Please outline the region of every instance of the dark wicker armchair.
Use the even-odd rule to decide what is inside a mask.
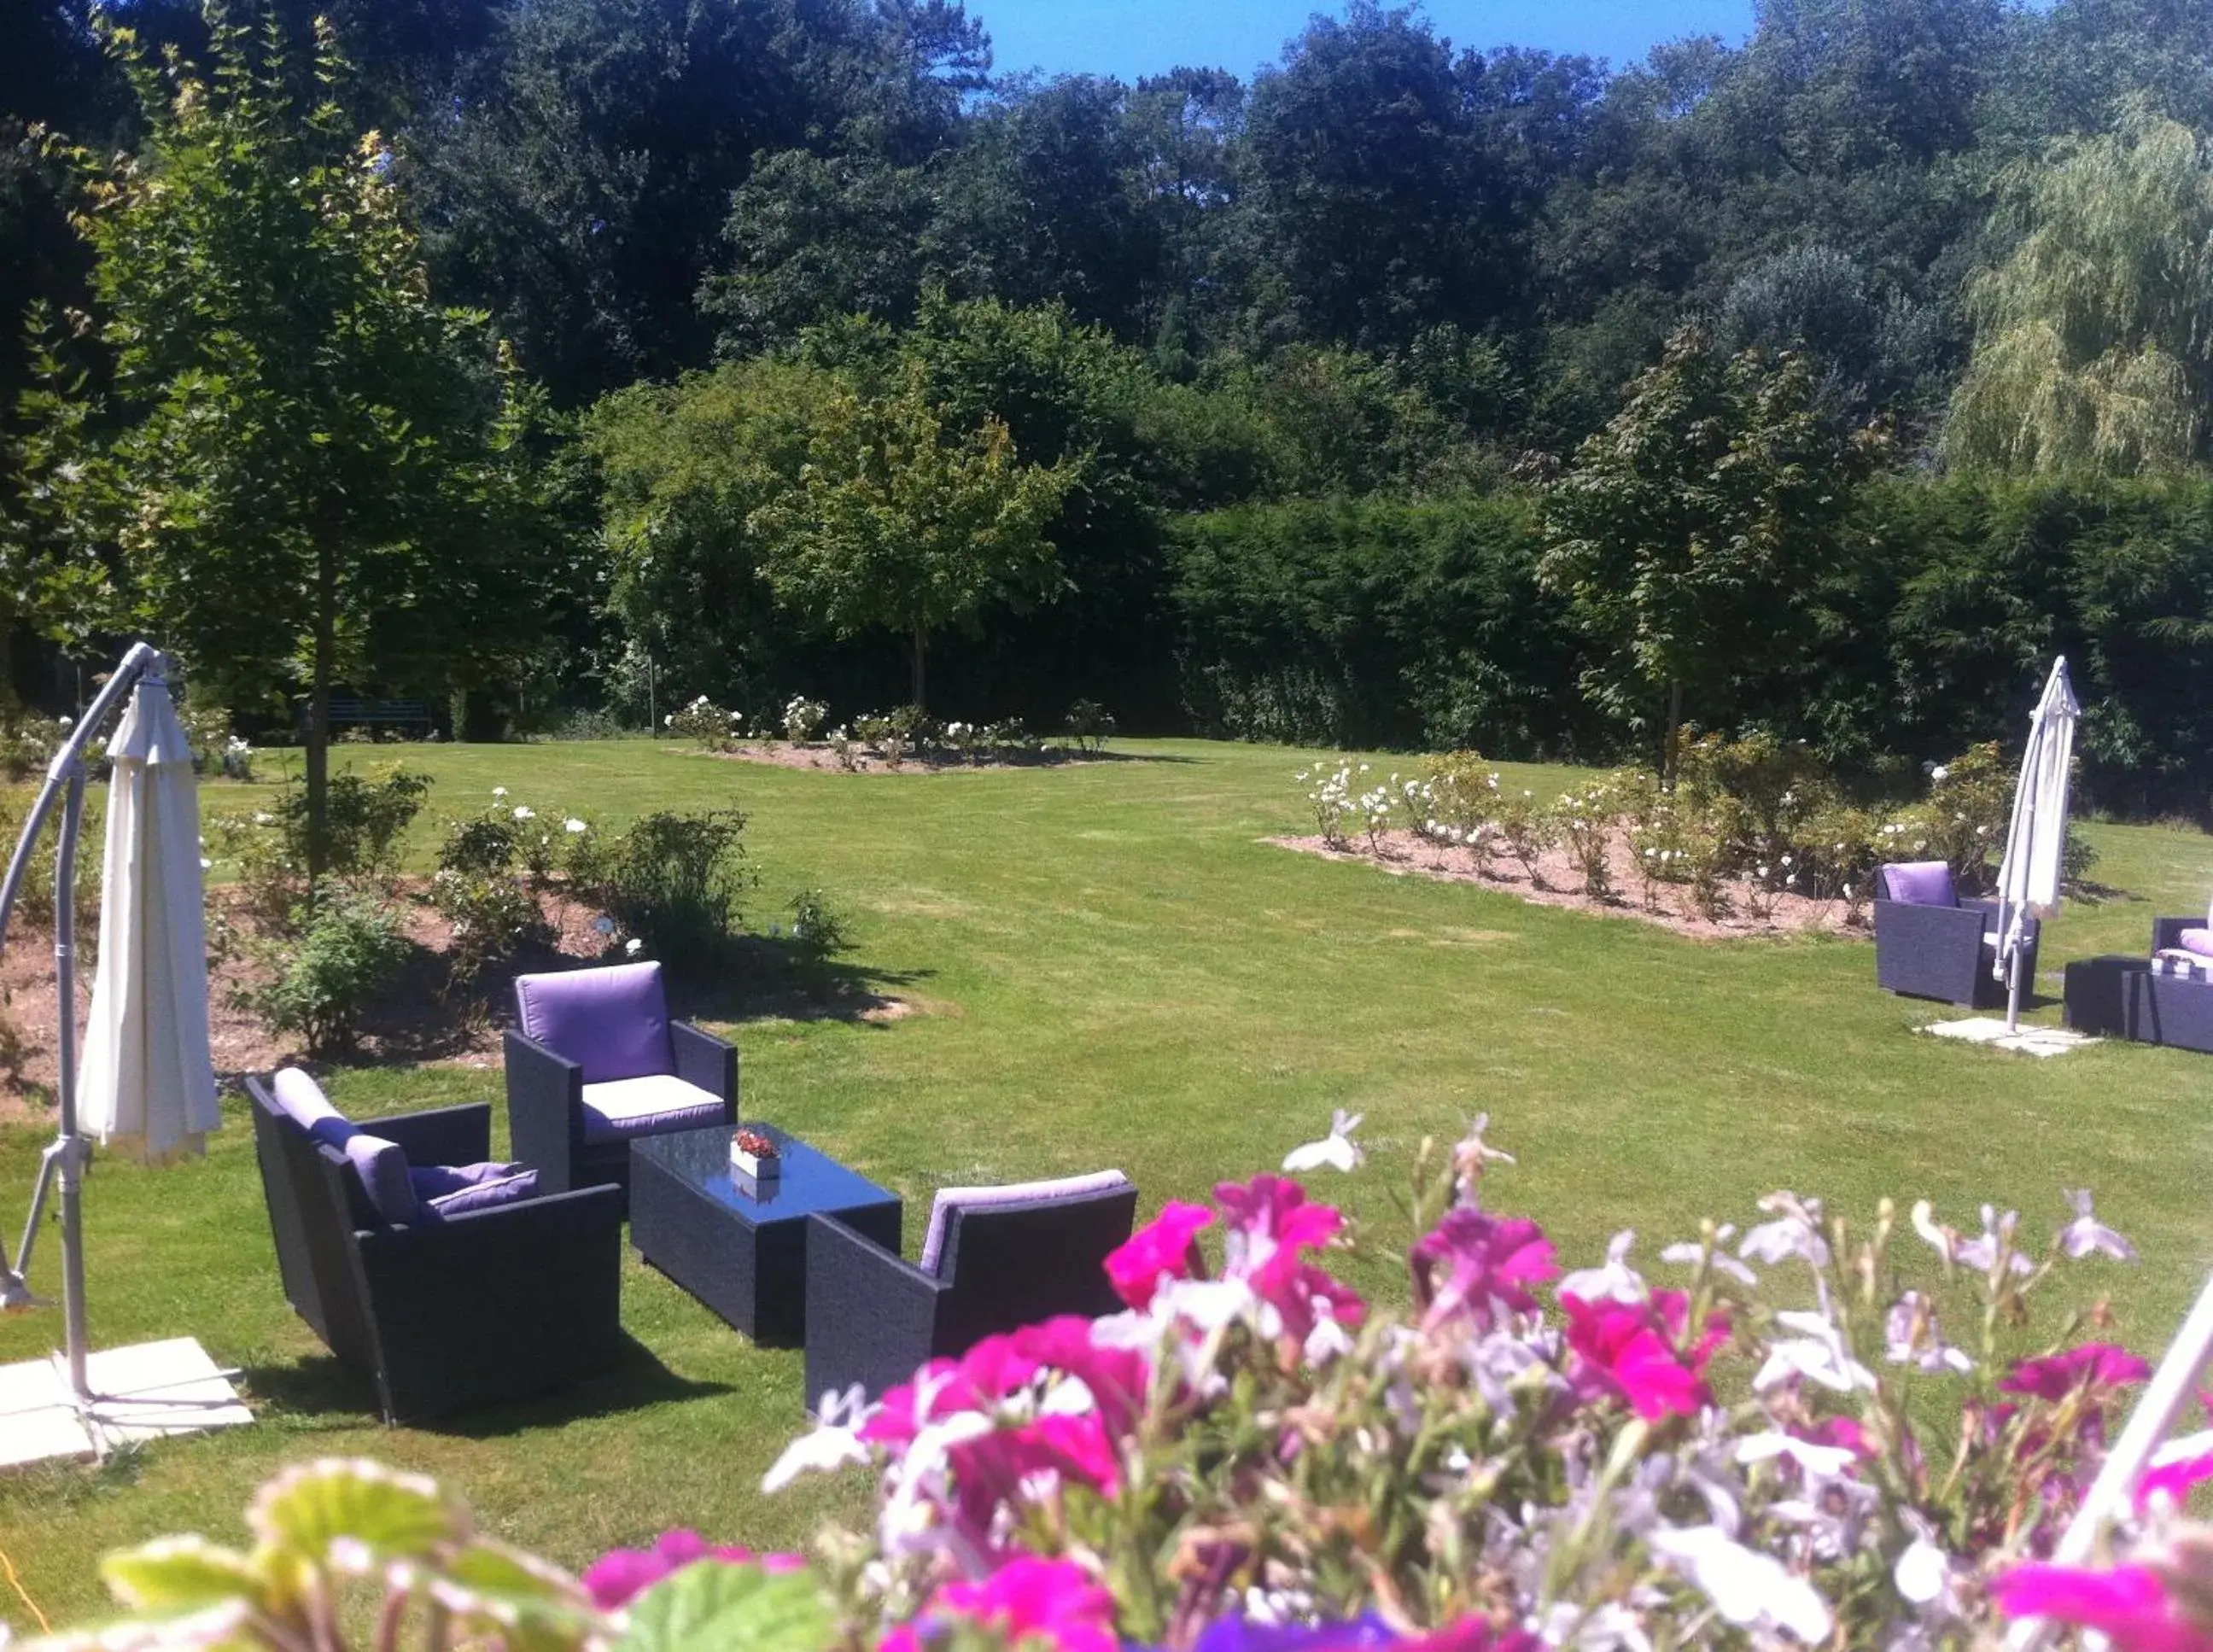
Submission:
[[[629,1143],[638,1136],[736,1122],[739,1092],[738,1052],[727,1042],[668,1015],[660,965],[645,963],[518,977],[515,985],[519,1028],[504,1034],[505,1075],[512,1140],[516,1156],[539,1169],[541,1186],[556,1191],[611,1183],[627,1196],[630,1177]]]
[[[1997,943],[1997,902],[1980,899],[1959,900],[1954,893],[1950,870],[1942,862],[1886,865],[1879,870],[1878,896],[1873,904],[1879,985],[1894,993],[1972,1007],[1995,1007],[2006,1002],[2006,986],[1992,974]],[[2026,919],[2021,964],[2024,983],[2033,981],[2036,968],[2039,926],[2033,917]]]
[[[540,1196],[429,1222],[388,1225],[377,1216],[345,1154],[311,1136],[255,1077],[247,1079],[259,1158],[283,1288],[290,1301],[336,1357],[374,1382],[378,1407],[387,1423],[416,1422],[559,1388],[613,1365],[624,1344],[619,1315],[622,1210],[612,1186]],[[374,1120],[375,1131],[418,1164],[468,1164],[490,1158],[490,1106],[479,1104]]]
[[[1003,1189],[950,1191],[939,1197],[921,1265],[911,1265],[829,1216],[813,1216],[807,1241],[806,1384],[810,1401],[857,1384],[873,1399],[934,1357],[957,1357],[987,1336],[1006,1332],[1058,1314],[1104,1315],[1122,1307],[1104,1271],[1105,1258],[1132,1234],[1137,1190],[1117,1172]]]

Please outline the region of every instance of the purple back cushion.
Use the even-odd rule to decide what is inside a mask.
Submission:
[[[2213,957],[2213,929],[2187,928],[2181,930],[2178,937],[2180,948],[2192,954]]]
[[[373,1210],[387,1223],[399,1224],[416,1221],[419,1210],[404,1153],[398,1144],[362,1131],[354,1131],[345,1140],[341,1149],[361,1183]]]
[[[494,1208],[529,1198],[537,1193],[538,1170],[521,1169],[513,1174],[483,1180],[424,1201],[422,1212],[424,1220],[436,1221],[476,1210]]]
[[[1087,1174],[990,1187],[948,1188],[937,1192],[918,1265],[924,1273],[936,1274],[954,1212],[1085,1197],[1127,1186],[1127,1178],[1117,1169]]]
[[[657,961],[517,977],[515,986],[520,1026],[524,1034],[582,1067],[582,1082],[595,1083],[669,1072],[674,1065],[661,967]]]
[[[1959,905],[1949,865],[1942,861],[1888,864],[1881,868],[1881,875],[1892,901],[1905,904],[1950,907]]]

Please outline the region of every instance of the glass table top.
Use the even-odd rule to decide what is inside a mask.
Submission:
[[[897,1196],[776,1126],[747,1119],[741,1126],[771,1137],[783,1148],[779,1176],[759,1182],[738,1173],[730,1159],[731,1128],[722,1125],[657,1134],[635,1139],[632,1149],[749,1222],[778,1221],[895,1201]]]

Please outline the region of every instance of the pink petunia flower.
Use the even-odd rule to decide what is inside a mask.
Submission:
[[[952,1360],[935,1359],[918,1370],[913,1381],[891,1388],[857,1432],[861,1441],[902,1448],[911,1444],[923,1429],[956,1412],[979,1409],[983,1402],[973,1385]]]
[[[1490,1329],[1502,1312],[1533,1313],[1539,1304],[1528,1288],[1559,1277],[1555,1248],[1536,1222],[1525,1218],[1499,1218],[1464,1205],[1449,1211],[1437,1227],[1414,1245],[1410,1258],[1417,1302],[1423,1308],[1425,1330],[1464,1314],[1480,1329]]]
[[[1688,1305],[1681,1292],[1661,1291],[1648,1304],[1589,1303],[1570,1295],[1560,1298],[1568,1316],[1567,1341],[1576,1359],[1570,1378],[1586,1397],[1608,1396],[1622,1400],[1649,1421],[1669,1415],[1692,1416],[1710,1403],[1711,1396],[1701,1374],[1706,1359],[1728,1333],[1726,1325],[1710,1320],[1698,1344],[1686,1356],[1678,1354],[1674,1341],[1681,1337]]]
[[[2150,1375],[2150,1368],[2143,1360],[2113,1344],[2091,1342],[2053,1356],[2020,1362],[1999,1386],[2003,1391],[2033,1395],[2055,1402],[2065,1398],[2079,1387],[2111,1387],[2142,1381]]]
[[[2186,1503],[2194,1487],[2213,1478],[2213,1433],[2201,1433],[2167,1442],[2154,1455],[2140,1478],[2136,1490],[2136,1508],[2140,1515],[2147,1510],[2155,1495],[2164,1491],[2179,1506]]]
[[[2030,1563],[2014,1568],[1997,1579],[1992,1588],[2000,1609],[2011,1618],[2045,1618],[2102,1632],[2119,1652],[2213,1652],[2213,1631],[2187,1616],[2179,1606],[2157,1574],[2147,1565],[2125,1565],[2108,1570]]]
[[[883,1638],[880,1652],[921,1652],[932,1631],[949,1618],[965,1618],[997,1631],[1010,1645],[1036,1637],[1048,1642],[1060,1652],[1119,1652],[1113,1596],[1073,1562],[1024,1556],[1013,1560],[982,1582],[949,1583],[940,1588],[918,1623],[901,1626]]]
[[[650,1550],[618,1548],[609,1551],[584,1572],[582,1581],[600,1610],[615,1611],[659,1581],[694,1564],[705,1561],[733,1564],[758,1564],[770,1572],[785,1572],[804,1569],[804,1558],[789,1553],[759,1556],[747,1548],[710,1545],[696,1532],[686,1528],[664,1532]]]
[[[1282,1176],[1261,1174],[1246,1184],[1223,1183],[1216,1187],[1216,1198],[1232,1231],[1233,1243],[1241,1238],[1247,1250],[1265,1248],[1270,1253],[1326,1244],[1344,1226],[1341,1213],[1332,1207],[1309,1204],[1303,1186]]]
[[[1179,1280],[1197,1277],[1202,1271],[1195,1235],[1214,1221],[1214,1212],[1202,1206],[1171,1199],[1155,1219],[1106,1257],[1104,1265],[1115,1290],[1131,1308],[1142,1311],[1149,1306],[1163,1279]]]
[[[1104,1424],[1117,1436],[1126,1434],[1146,1404],[1152,1381],[1151,1365],[1143,1355],[1131,1349],[1100,1347],[1093,1342],[1094,1320],[1077,1315],[1061,1315],[1016,1332],[1012,1338],[1015,1351],[1036,1362],[1040,1368],[1058,1371],[1083,1382]]]

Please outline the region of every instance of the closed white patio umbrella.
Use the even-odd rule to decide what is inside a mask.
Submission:
[[[204,1151],[204,1136],[221,1123],[210,1057],[199,817],[192,750],[165,684],[151,676],[141,680],[107,749],[113,764],[107,811],[99,952],[80,1082],[80,1130],[108,1150],[146,1163]]]
[[[1999,878],[1998,947],[1993,973],[2009,987],[2008,1033],[2016,1032],[2024,985],[2020,961],[2027,917],[2048,918],[2058,906],[2068,826],[2071,759],[2079,709],[2064,655],[2056,660],[2033,714],[2017,786]]]
[[[63,1359],[0,1367],[0,1467],[52,1456],[102,1453],[117,1443],[252,1421],[224,1374],[190,1337],[90,1354],[87,1330],[82,1184],[93,1137],[127,1155],[154,1161],[195,1151],[219,1121],[210,1051],[198,801],[189,747],[169,696],[161,655],[143,643],[133,646],[53,759],[0,887],[0,934],[3,937],[40,835],[56,814],[54,949],[58,1000],[57,1136],[42,1157],[21,1241],[12,1260],[0,1253],[0,1309],[21,1310],[40,1305],[29,1285],[32,1255],[50,1191],[59,1192],[65,1351]],[[75,863],[87,777],[84,752],[120,707],[125,712],[114,738],[98,971],[82,1063],[76,1027]]]

